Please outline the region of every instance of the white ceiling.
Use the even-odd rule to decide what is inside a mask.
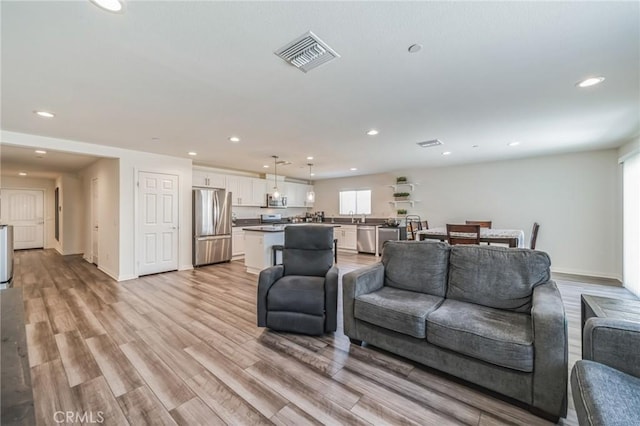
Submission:
[[[54,179],[63,173],[74,173],[85,168],[99,159],[97,157],[47,150],[45,154],[36,153],[34,149],[30,148],[23,148],[2,144],[0,147],[0,171],[3,176],[17,176],[22,172],[27,173],[27,177]]]
[[[185,157],[188,151],[197,151],[196,163],[263,173],[273,154],[293,163],[277,170],[284,175],[307,178],[306,156],[314,155],[316,178],[374,173],[415,167],[440,166],[619,146],[640,133],[640,2],[128,2],[124,15],[104,12],[88,1],[2,2],[2,129]],[[342,56],[306,74],[287,64],[272,52],[310,29]],[[593,74],[607,77],[603,84],[583,90],[574,83]],[[443,147],[424,149],[415,144],[436,137],[445,142]],[[33,114],[34,109],[56,112],[55,119],[43,119]],[[415,42],[424,45],[420,53],[410,54],[406,49]],[[371,127],[380,130],[378,137],[364,135]],[[243,140],[235,145],[227,140],[234,134]],[[522,145],[506,147],[516,139]]]

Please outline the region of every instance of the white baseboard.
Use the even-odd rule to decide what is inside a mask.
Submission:
[[[579,276],[598,279],[613,280],[618,281],[622,286],[622,276],[615,274],[608,274],[599,272],[579,270],[572,269],[558,268],[551,268],[551,273],[557,273],[570,275]]]
[[[190,270],[194,269],[193,266],[194,265],[188,264],[190,265],[185,265],[179,266],[178,270],[181,271]]]

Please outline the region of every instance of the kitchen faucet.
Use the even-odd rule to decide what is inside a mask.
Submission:
[[[351,223],[355,223],[354,214],[355,213],[351,210],[350,209],[349,214],[351,217]]]

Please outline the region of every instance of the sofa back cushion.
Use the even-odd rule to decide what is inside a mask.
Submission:
[[[517,312],[530,312],[533,289],[537,285],[547,282],[550,278],[550,260],[548,255],[544,252],[527,249],[517,249],[489,246],[453,246],[449,260],[449,276],[447,298],[463,301],[494,308],[509,310]]]
[[[446,243],[427,241],[387,241],[383,246],[382,261],[385,267],[385,280],[384,285],[401,289],[429,294],[436,296],[444,297],[446,293],[448,267],[450,247]]]

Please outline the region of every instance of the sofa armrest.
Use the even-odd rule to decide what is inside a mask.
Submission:
[[[329,332],[336,331],[337,327],[337,310],[338,282],[339,270],[335,265],[330,268],[325,277],[325,286],[324,290],[325,298],[325,314],[326,318],[325,323],[325,332]]]
[[[284,275],[284,265],[277,265],[265,269],[260,272],[258,281],[257,302],[257,322],[259,327],[266,327],[267,313],[267,295],[272,285]]]
[[[566,416],[568,364],[568,344],[567,323],[565,311],[561,296],[555,282],[551,280],[534,288],[532,300],[532,308],[531,312],[534,338],[533,405],[549,413],[563,417]]]
[[[344,333],[351,338],[360,340],[357,334],[354,313],[354,306],[355,298],[363,294],[370,293],[383,287],[384,281],[384,265],[380,262],[345,274],[342,281],[343,285],[343,307]]]
[[[584,327],[583,334],[584,358],[601,363],[636,377],[640,377],[640,323],[628,320],[609,318],[598,318],[594,317],[587,320]]]

